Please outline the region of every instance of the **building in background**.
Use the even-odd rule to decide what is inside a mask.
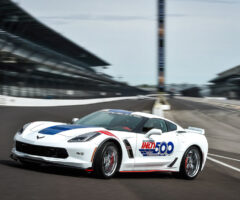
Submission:
[[[181,94],[181,91],[194,87],[198,87],[198,85],[194,84],[183,83],[181,84],[171,83],[173,84],[166,84],[165,89],[166,92],[171,93],[171,92],[175,94]]]
[[[170,94],[177,95],[187,96],[194,97],[207,97],[211,96],[210,92],[209,85],[203,84],[205,85],[199,84],[187,84],[189,83],[176,84],[172,83],[174,84],[166,84],[165,89],[166,92]]]
[[[158,0],[158,89],[161,93],[162,92],[165,90],[165,51],[164,45],[165,47],[165,39],[164,41],[165,35],[165,0]]]
[[[107,62],[85,49],[77,45],[57,32],[46,26],[33,17],[12,1],[8,0],[1,0],[0,3],[0,94],[5,95],[25,97],[44,98],[94,98],[104,96],[120,96],[141,94],[145,92],[141,90],[130,86],[126,84],[116,81],[111,77],[95,68],[110,66]]]
[[[230,99],[240,99],[240,65],[238,66],[237,66],[227,70],[220,73],[219,73],[217,77],[209,81],[209,82],[213,83],[210,87],[211,91],[211,95],[214,96],[226,97]]]
[[[184,89],[180,91],[182,96],[195,97],[202,97],[201,93],[199,92],[201,91],[200,87],[189,87],[191,88]]]

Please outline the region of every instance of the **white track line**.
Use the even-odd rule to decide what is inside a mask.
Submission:
[[[212,156],[226,159],[235,161],[240,162],[240,160],[238,159],[227,157],[219,155],[208,153],[208,155]]]
[[[229,165],[223,162],[217,160],[208,156],[207,159],[208,159],[214,162],[224,166],[232,169],[238,172],[240,172],[240,169],[236,167]]]

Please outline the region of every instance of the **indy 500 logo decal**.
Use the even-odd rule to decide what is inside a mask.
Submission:
[[[172,154],[174,150],[174,145],[171,141],[167,143],[165,142],[155,142],[157,143],[150,141],[143,141],[141,149],[139,149],[139,150],[143,156],[166,156]]]

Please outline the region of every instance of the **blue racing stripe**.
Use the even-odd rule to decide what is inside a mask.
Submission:
[[[39,133],[50,135],[54,135],[59,133],[65,131],[76,129],[83,128],[89,128],[89,126],[75,125],[58,125],[50,127],[40,130]]]

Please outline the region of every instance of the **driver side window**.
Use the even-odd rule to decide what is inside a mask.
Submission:
[[[163,133],[166,132],[167,132],[167,128],[166,124],[164,120],[155,118],[150,118],[152,119],[148,119],[146,123],[144,124],[142,132],[143,131],[145,133],[154,128],[159,129],[161,129]]]

